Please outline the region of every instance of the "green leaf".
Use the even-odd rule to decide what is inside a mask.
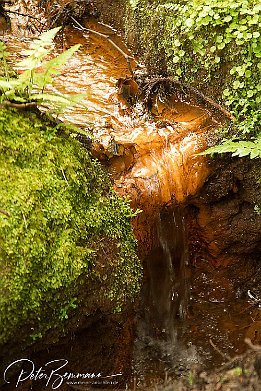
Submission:
[[[189,18],[185,20],[185,25],[188,27],[192,27],[192,26],[194,22],[191,18]]]
[[[227,15],[223,20],[225,21],[223,22],[230,22],[232,20],[232,16],[231,15]]]
[[[4,91],[12,90],[19,87],[20,83],[21,84],[19,80],[17,79],[12,79],[8,81],[4,79],[0,79],[0,89],[2,89]]]
[[[181,44],[182,43],[178,40],[180,39],[175,39],[174,42],[174,46],[179,47]]]
[[[82,45],[78,44],[77,44],[68,49],[67,50],[56,57],[43,64],[42,63],[42,68],[46,71],[40,74],[36,74],[34,77],[34,82],[39,88],[43,88],[47,84],[51,84],[52,82],[52,75],[56,75],[60,74],[60,69],[72,56],[79,48]]]
[[[231,93],[229,89],[226,89],[223,91],[223,95],[226,97],[230,95]]]
[[[221,50],[227,45],[225,44],[227,43],[223,42],[219,44],[218,45],[218,49]]]
[[[202,24],[205,26],[207,26],[212,20],[212,18],[211,17],[207,15],[203,20]]]
[[[61,107],[67,107],[78,103],[87,95],[81,94],[74,95],[70,96],[67,96],[55,94],[42,93],[40,94],[33,94],[32,96],[32,100],[36,100],[42,102],[47,102],[52,103]]]
[[[235,80],[233,83],[233,88],[236,89],[242,88],[244,85],[244,83],[242,83],[238,80]]]
[[[249,98],[253,96],[254,95],[254,91],[252,90],[248,90],[247,93],[247,97],[249,97]]]
[[[17,63],[17,69],[23,69],[32,70],[39,66],[40,66],[41,62],[46,56],[50,51],[50,49],[53,43],[53,40],[57,33],[62,27],[57,27],[43,33],[35,40],[30,44],[30,50],[25,50],[21,53],[28,57]]]

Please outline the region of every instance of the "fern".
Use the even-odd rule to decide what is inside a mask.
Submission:
[[[82,94],[79,94],[71,96],[72,95],[47,94],[49,93],[41,93],[39,94],[33,94],[34,100],[35,101],[39,103],[46,102],[57,105],[61,108],[66,107],[70,105],[79,103],[83,98],[86,95]]]
[[[261,135],[259,135],[255,140],[251,141],[235,141],[226,139],[219,145],[212,147],[201,153],[198,155],[205,155],[209,154],[212,155],[216,153],[222,154],[223,153],[232,153],[233,158],[234,157],[236,156],[241,157],[247,156],[249,155],[251,159],[257,158],[261,158]]]
[[[45,87],[53,83],[53,76],[60,74],[60,70],[71,56],[79,49],[80,45],[75,45],[51,60],[45,60],[47,55],[51,54],[54,38],[61,27],[57,27],[41,34],[40,37],[33,41],[30,46],[30,49],[22,51],[22,54],[26,56],[24,59],[17,63],[16,68],[23,71],[18,77],[10,77],[6,74],[0,78],[0,102],[8,101],[9,102],[21,103],[34,102],[40,105],[44,103],[51,104],[52,108],[56,107],[60,109],[80,102],[84,96],[83,94],[69,96],[65,96],[60,94],[44,93]],[[5,60],[8,54],[5,45],[0,45],[0,60],[5,63]]]
[[[47,84],[51,84],[53,81],[52,75],[56,75],[60,74],[60,69],[75,52],[79,49],[80,45],[81,44],[77,44],[67,50],[56,57],[48,61],[41,65],[45,72],[41,73],[35,74],[34,79],[34,83],[38,85],[38,87],[44,89],[44,88]]]
[[[41,63],[44,58],[49,54],[51,50],[51,46],[53,45],[53,41],[56,35],[61,28],[62,27],[57,27],[41,34],[38,38],[31,43],[30,49],[22,51],[21,55],[22,54],[28,56],[17,64],[18,69],[35,70]]]

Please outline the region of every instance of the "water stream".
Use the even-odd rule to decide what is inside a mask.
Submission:
[[[177,327],[185,321],[187,317],[190,289],[188,274],[188,246],[184,210],[180,208],[163,208],[161,212],[157,215],[155,227],[156,231],[156,241],[154,249],[145,261],[145,279],[140,307],[137,312],[137,338],[134,345],[133,371],[142,384],[147,383],[168,371],[168,375],[182,368],[185,362],[187,366],[197,361],[195,347],[186,347],[178,337]]]

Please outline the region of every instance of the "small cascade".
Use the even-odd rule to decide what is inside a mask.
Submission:
[[[153,315],[161,332],[172,338],[174,334],[173,331],[175,327],[175,318],[184,319],[186,316],[188,296],[188,288],[185,273],[185,269],[187,262],[188,253],[187,248],[185,221],[183,211],[177,208],[170,210],[166,208],[158,215],[157,228],[158,247],[156,250],[156,256],[149,259],[147,264],[148,272],[150,296],[153,307]]]
[[[158,215],[155,222],[156,246],[146,260],[145,267],[145,281],[143,291],[142,300],[137,318],[137,335],[134,354],[135,359],[134,366],[134,370],[139,378],[139,367],[142,374],[147,373],[150,379],[150,373],[157,373],[159,377],[166,372],[175,372],[181,366],[185,358],[187,362],[195,357],[195,352],[190,349],[189,356],[187,348],[181,347],[182,343],[179,339],[177,330],[187,316],[189,296],[189,283],[186,271],[188,260],[188,250],[185,217],[184,210],[180,207],[165,207]]]

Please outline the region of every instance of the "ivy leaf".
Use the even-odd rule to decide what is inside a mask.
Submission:
[[[189,18],[185,20],[185,25],[188,27],[192,27],[193,23],[193,20],[190,18]]]
[[[232,16],[231,15],[227,15],[223,20],[225,21],[223,22],[230,22],[232,20]]]

